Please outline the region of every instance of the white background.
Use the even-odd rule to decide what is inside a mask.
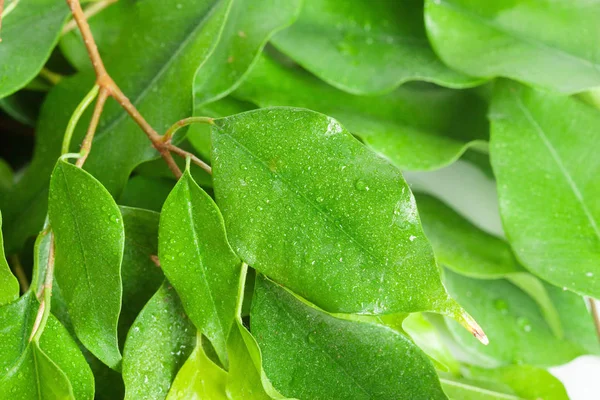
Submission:
[[[460,160],[450,166],[433,172],[405,172],[404,176],[413,189],[427,192],[437,196],[466,217],[474,224],[491,233],[500,236],[504,236],[499,214],[495,183],[472,164]],[[583,356],[563,366],[553,368],[549,371],[560,379],[564,384],[569,395],[572,400],[600,400],[600,357]],[[549,347],[547,351],[553,351]]]

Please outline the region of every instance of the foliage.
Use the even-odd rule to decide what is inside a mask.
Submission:
[[[98,0],[81,3],[77,0],[3,0],[0,52],[0,125],[7,134],[0,142],[0,399],[455,399],[568,399],[564,386],[546,370],[584,355],[599,355],[598,322],[585,303],[600,296],[600,177],[597,45],[600,4],[582,0],[496,1],[438,0],[375,1],[293,0]],[[483,171],[496,184],[504,234],[489,233],[483,223],[435,196],[410,187],[408,177],[441,169],[459,160]],[[473,186],[452,187],[462,197],[471,197]]]

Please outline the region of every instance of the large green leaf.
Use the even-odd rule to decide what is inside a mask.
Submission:
[[[225,234],[223,219],[213,200],[196,184],[187,169],[164,204],[160,219],[159,236],[159,256],[164,273],[180,296],[185,310],[200,332],[210,339],[224,365],[227,365],[226,344],[228,335],[235,317],[237,292],[241,270],[241,261],[230,247]]]
[[[144,308],[136,320],[129,332],[125,345],[123,360],[123,378],[125,382],[126,390],[125,399],[165,399],[174,378],[193,348],[196,336],[196,331],[191,323],[184,314],[183,308],[177,295],[171,286],[166,281]]]
[[[241,86],[234,92],[234,96],[253,102],[263,107],[276,106],[293,106],[307,108],[327,114],[341,121],[348,130],[359,137],[377,152],[383,155],[402,170],[429,170],[442,167],[454,161],[470,146],[482,146],[487,137],[486,105],[484,101],[470,91],[457,91],[421,84],[405,85],[389,94],[381,96],[356,96],[331,87],[305,71],[294,66],[287,66],[263,55]]]
[[[408,311],[430,310],[459,315],[460,309],[444,290],[430,245],[422,231],[413,197],[400,172],[385,160],[373,153],[350,135],[336,120],[308,110],[284,108],[258,110],[216,120],[213,130],[213,168],[216,199],[225,219],[228,235],[233,247],[245,262],[323,308],[332,312],[380,314]]]
[[[600,173],[600,159],[596,151],[600,146],[600,113],[575,99],[551,95],[513,83],[503,82],[497,85],[493,102],[492,119],[491,159],[498,184],[500,209],[507,236],[517,256],[526,268],[552,283],[600,299],[600,202],[596,201],[600,194],[597,177]]]
[[[265,372],[275,386],[282,394],[308,400],[315,399],[427,398],[432,399],[445,399],[431,362],[408,338],[390,329],[372,324],[339,319],[320,311],[301,301],[288,291],[259,275],[257,279],[251,315],[251,327],[262,350]]]
[[[39,342],[29,342],[39,304],[36,299],[34,293],[30,291],[17,301],[0,308],[0,364],[0,398],[5,399],[21,398],[26,399],[56,399],[71,398],[92,400],[94,396],[94,383],[92,373],[80,350],[64,327],[51,314]]]
[[[37,75],[44,65],[57,41],[64,21],[69,13],[69,7],[63,2],[55,0],[19,0],[15,8],[10,12],[2,17],[2,29],[1,33],[2,41],[0,47],[0,98],[7,96],[23,87]],[[5,8],[11,7],[14,1]]]
[[[478,320],[491,341],[488,346],[483,346],[473,341],[469,335],[463,335],[462,328],[452,321],[448,321],[450,330],[466,351],[473,351],[488,358],[489,365],[523,363],[540,366],[562,365],[578,356],[591,353],[598,354],[600,350],[595,335],[592,319],[586,308],[583,299],[575,294],[558,289],[553,293],[548,285],[549,292],[553,294],[552,299],[561,319],[565,338],[559,338],[553,333],[537,303],[517,287],[503,279],[489,281],[469,278],[456,274],[450,270],[446,270],[444,282],[450,293]]]
[[[543,87],[571,94],[595,87],[600,85],[600,74],[598,61],[600,51],[596,45],[597,39],[600,35],[600,27],[597,22],[600,17],[600,5],[596,2],[565,0],[528,0],[524,1],[504,0],[484,1],[462,0],[426,0],[425,17],[428,35],[437,54],[450,66],[471,75],[489,77],[504,76]]]
[[[85,346],[97,357],[112,368],[116,368],[121,358],[117,342],[117,324],[121,306],[122,290],[121,271],[124,243],[124,227],[119,209],[103,185],[88,173],[61,159],[57,164],[51,178],[48,211],[50,220],[55,237],[56,256],[55,275],[68,308],[70,317],[78,337]]]
[[[289,28],[276,35],[272,40],[276,47],[327,82],[343,90],[357,94],[372,94],[390,91],[404,82],[415,80],[423,80],[446,86],[458,88],[477,85],[480,81],[447,68],[433,52],[427,40],[422,16],[423,0],[385,1],[380,0],[367,2],[356,0],[339,2],[335,0],[312,0],[306,2],[298,21]]]
[[[259,55],[270,36],[275,32],[291,24],[295,19],[300,10],[301,0],[264,0],[260,1],[248,0],[234,0],[218,44],[210,57],[198,70],[194,83],[194,101],[196,110],[203,104],[222,98],[234,89],[246,75]]]
[[[3,242],[2,231],[0,230],[0,306],[11,302],[15,300],[19,297],[19,289],[20,291],[19,283],[16,278],[12,273],[5,257]],[[0,228],[2,227],[2,215],[0,212]]]

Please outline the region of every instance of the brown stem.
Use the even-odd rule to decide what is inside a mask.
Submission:
[[[119,0],[101,0],[103,1],[98,1],[92,4],[84,10],[84,14],[87,19],[97,14],[104,9],[118,1]],[[77,28],[77,22],[73,19],[68,22],[63,28],[61,35],[65,34],[76,28]]]
[[[598,307],[595,299],[591,298],[587,298],[590,306],[590,311],[592,315],[594,322],[598,339],[600,342],[600,316],[598,312]]]
[[[26,275],[18,256],[14,254],[11,258],[11,263],[12,269],[20,285],[21,291],[23,294],[27,291],[29,287],[29,283]]]
[[[2,16],[4,8],[4,0],[0,0],[0,31],[1,33]],[[0,38],[0,43],[2,40],[0,36]]]
[[[212,175],[212,168],[206,163],[193,154],[182,149],[169,143],[168,142],[167,148],[174,153],[184,158],[190,158],[193,163],[197,165],[208,173]]]
[[[50,231],[50,243],[45,280],[41,292],[43,294],[34,323],[31,334],[29,338],[29,343],[33,340],[39,341],[40,336],[43,332],[46,323],[50,312],[50,305],[52,293],[53,274],[55,261],[54,244],[54,236]]]
[[[105,102],[108,96],[108,92],[105,88],[101,88],[98,96],[91,120],[89,125],[88,130],[84,139],[81,146],[80,153],[81,157],[76,161],[76,166],[81,168],[85,162],[89,154],[91,149],[94,136],[100,117],[104,107]]]

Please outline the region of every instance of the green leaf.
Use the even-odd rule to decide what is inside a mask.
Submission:
[[[194,81],[194,101],[196,109],[203,104],[218,100],[232,91],[244,78],[256,60],[270,36],[275,32],[291,24],[296,18],[300,10],[301,0],[263,0],[259,2],[251,0],[234,0],[218,44],[212,54],[204,64],[199,68]]]
[[[123,286],[123,295],[122,308],[119,318],[118,328],[119,336],[119,343],[125,343],[127,332],[141,310],[159,288],[165,277],[161,270],[150,258],[158,254],[158,236],[159,214],[151,211],[126,207],[119,207],[123,220],[125,235],[123,259],[121,269],[121,274]]]
[[[509,274],[524,271],[515,258],[509,245],[503,240],[485,232],[471,223],[443,202],[429,195],[418,193],[415,197],[424,231],[432,245],[437,259],[440,263],[458,273],[475,278],[495,278],[504,277]]]
[[[292,106],[312,109],[331,116],[341,121],[348,130],[359,137],[377,152],[383,155],[402,170],[430,170],[440,168],[455,161],[468,147],[482,146],[488,135],[485,102],[471,91],[457,91],[421,84],[404,85],[390,94],[379,96],[358,96],[349,94],[327,85],[302,69],[276,62],[273,58],[263,56],[241,86],[234,92],[234,96],[256,103],[262,107],[279,106]]]
[[[594,2],[562,0],[543,0],[523,3],[510,0],[500,0],[479,2],[468,0],[426,0],[425,19],[428,35],[434,48],[443,61],[455,69],[471,75],[485,77],[504,76],[545,88],[571,94],[595,87],[600,85],[600,74],[597,61],[600,56],[595,40],[600,34],[600,26],[596,23],[600,17],[600,6]]]
[[[213,163],[214,185],[217,202],[224,216],[230,243],[245,262],[319,306],[331,312],[376,314],[428,310],[451,314],[461,312],[442,287],[431,248],[422,231],[413,197],[400,172],[389,163],[372,152],[355,139],[335,119],[307,110],[274,107],[216,120],[213,130]]]
[[[450,87],[461,88],[477,85],[481,80],[469,77],[448,68],[436,57],[427,40],[422,17],[423,9],[423,0],[365,2],[358,0],[340,2],[335,0],[312,0],[306,2],[298,21],[289,28],[276,35],[272,40],[276,47],[328,83],[350,93],[359,94],[372,94],[388,92],[407,81],[422,80]]]
[[[10,95],[23,87],[39,73],[57,42],[64,21],[69,13],[69,8],[64,2],[53,0],[19,0],[11,12],[2,14],[2,24],[0,52],[0,98]],[[6,9],[13,5],[14,1],[7,5]]]
[[[19,283],[15,276],[12,273],[5,257],[4,250],[2,232],[2,215],[0,212],[0,306],[11,302],[15,300],[19,297],[20,288]]]
[[[305,399],[323,399],[419,398],[438,399],[445,398],[431,362],[409,339],[390,329],[376,325],[339,319],[320,311],[301,301],[289,292],[259,275],[256,282],[255,293],[251,315],[251,327],[262,351],[265,371],[277,389],[285,395]]]
[[[526,268],[555,285],[600,299],[600,203],[596,200],[600,194],[596,178],[600,173],[600,160],[595,151],[600,145],[600,137],[596,133],[600,128],[600,115],[598,111],[574,99],[552,95],[507,82],[497,84],[491,117],[492,121],[491,160],[497,180],[500,209],[506,234],[517,256]]]
[[[196,184],[187,169],[164,204],[160,219],[159,236],[159,256],[164,273],[180,296],[186,312],[200,332],[210,339],[222,363],[227,366],[226,341],[235,316],[241,262],[230,247],[225,234],[223,219],[213,200]]]
[[[144,308],[136,320],[129,332],[125,345],[123,360],[123,378],[125,382],[126,390],[125,399],[165,399],[172,381],[192,350],[195,342],[196,332],[193,326],[184,313],[183,308],[177,295],[170,285],[166,281]]]
[[[444,282],[449,291],[481,325],[491,341],[488,346],[479,345],[453,321],[448,321],[450,330],[462,347],[468,352],[475,352],[488,358],[488,365],[515,364],[524,363],[543,367],[567,363],[578,356],[591,353],[598,354],[599,350],[591,317],[588,313],[583,299],[572,293],[557,290],[561,293],[554,293],[552,300],[559,314],[564,332],[564,339],[554,335],[537,303],[517,287],[503,279],[489,281],[467,278],[446,269]]]
[[[31,290],[17,301],[0,308],[0,363],[0,398],[4,399],[3,394],[10,394],[9,398],[16,398],[18,392],[23,399],[36,398],[50,399],[59,398],[72,398],[92,400],[94,396],[94,382],[92,372],[77,346],[65,328],[50,314],[39,343],[28,341],[33,328],[34,321],[39,305]],[[62,393],[63,397],[58,396]]]
[[[55,276],[67,305],[69,313],[78,337],[85,346],[97,357],[112,368],[117,368],[121,358],[117,342],[117,324],[121,306],[122,291],[121,270],[124,241],[124,228],[120,212],[113,199],[100,182],[86,172],[63,160],[59,160],[52,175],[50,186],[48,213],[55,238]]]
[[[172,179],[147,177],[142,175],[136,175],[129,179],[119,199],[118,203],[124,206],[133,207],[160,212],[165,200],[172,189],[174,185]],[[161,159],[160,161],[164,163]]]
[[[167,396],[167,400],[205,399],[216,400],[227,400],[225,389],[227,378],[227,373],[208,358],[201,344],[202,336],[198,335],[196,347],[177,375]]]

